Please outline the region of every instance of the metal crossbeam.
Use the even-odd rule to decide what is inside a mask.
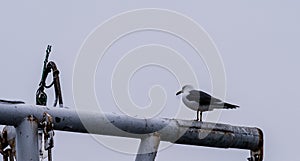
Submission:
[[[171,119],[164,118],[142,119],[133,118],[125,115],[107,114],[85,111],[77,111],[69,109],[39,106],[22,104],[18,105],[0,104],[0,124],[18,126],[26,117],[33,115],[37,120],[42,120],[43,114],[45,112],[49,113],[54,118],[54,129],[57,130],[74,132],[87,133],[125,137],[137,138],[141,139],[141,143],[153,140],[152,145],[157,145],[158,148],[159,141],[167,141],[172,143],[223,148],[249,149],[256,161],[261,161],[263,153],[263,135],[260,129],[253,127],[245,127],[233,126],[225,124],[218,124],[205,122]],[[152,135],[148,134],[154,134],[160,138],[158,139]],[[156,151],[152,151],[155,153],[154,156],[155,158]]]

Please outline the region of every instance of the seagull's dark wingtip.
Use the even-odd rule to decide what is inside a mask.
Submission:
[[[233,109],[240,108],[240,106],[227,103],[224,103],[224,108],[229,109]]]

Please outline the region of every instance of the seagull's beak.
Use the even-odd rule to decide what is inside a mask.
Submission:
[[[182,93],[184,92],[181,91],[179,91],[175,94],[178,95]]]

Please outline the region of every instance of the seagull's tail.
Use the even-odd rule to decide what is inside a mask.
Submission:
[[[240,106],[227,103],[224,103],[224,107],[222,108],[229,109],[233,109],[240,108],[238,107]]]

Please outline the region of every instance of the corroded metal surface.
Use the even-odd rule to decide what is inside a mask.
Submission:
[[[25,105],[14,105],[0,104],[0,124],[11,125],[17,125],[24,119],[21,119],[30,115],[35,116],[38,120],[42,120],[43,114],[45,112],[49,113],[54,119],[54,129],[57,130],[86,133],[126,137],[141,138],[148,134],[156,132],[160,134],[160,140],[180,144],[225,148],[249,149],[254,153],[259,152],[262,159],[263,143],[263,138],[262,131],[255,127],[243,127],[224,124],[172,119],[163,118],[145,119],[138,119],[123,115],[109,114],[103,114],[95,112],[82,111],[78,111],[62,108],[48,108],[43,106]]]
[[[5,126],[2,131],[0,135],[1,135],[0,140],[0,152],[3,156],[3,161],[9,161],[7,160],[13,161],[16,155],[15,140],[16,135],[15,128],[12,126]]]
[[[192,126],[188,125],[186,127],[188,128],[183,136],[178,139],[175,143],[184,144],[188,143],[192,145],[197,145],[214,147],[225,148],[235,148],[244,149],[257,150],[260,143],[260,136],[259,129],[257,128],[244,127],[234,126],[224,124],[206,123],[196,122],[192,122]],[[179,126],[185,127],[185,125],[181,125]]]

